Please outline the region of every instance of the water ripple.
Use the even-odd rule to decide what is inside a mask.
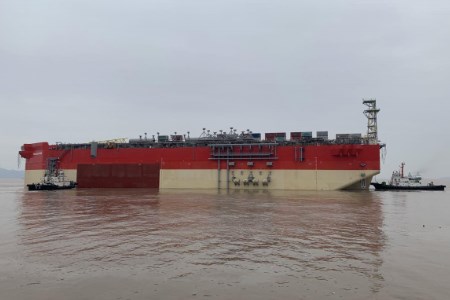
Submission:
[[[127,266],[135,270],[160,270],[170,278],[181,279],[201,270],[221,267],[265,273],[284,274],[293,278],[305,277],[328,280],[325,272],[336,272],[350,270],[364,276],[377,277],[376,270],[380,264],[378,256],[386,241],[381,230],[383,220],[379,201],[371,193],[308,193],[298,194],[248,193],[224,194],[207,192],[179,193],[164,193],[151,190],[78,190],[53,193],[24,193],[21,200],[19,217],[20,231],[20,244],[30,263],[43,263],[54,269],[63,269],[69,272],[80,272],[84,268],[94,271],[114,270]]]

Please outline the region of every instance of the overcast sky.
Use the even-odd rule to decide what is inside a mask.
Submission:
[[[254,132],[328,130],[330,134],[366,132],[367,121],[363,113],[362,98],[375,97],[381,110],[379,117],[379,139],[387,144],[387,154],[382,175],[386,177],[404,160],[409,171],[421,171],[425,177],[450,177],[450,0],[374,0],[370,1],[316,0],[128,0],[0,0],[0,121],[1,129],[0,168],[17,169],[17,152],[22,144],[42,141],[55,142],[85,142],[123,137],[134,138],[147,131],[148,135],[192,132],[191,136],[200,135],[203,126],[215,131],[233,126],[242,130],[250,129]]]

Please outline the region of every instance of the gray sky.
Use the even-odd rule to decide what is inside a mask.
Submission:
[[[450,121],[447,115],[450,111],[450,1],[444,0],[298,1],[252,0],[139,0],[129,1],[107,0],[0,0],[0,121],[1,129],[0,168],[17,169],[17,152],[22,144],[41,141],[56,142],[84,142],[122,137],[133,138],[145,132],[166,134],[191,132],[192,136],[200,134],[203,126],[215,131],[233,126],[243,130],[249,128],[255,132],[328,130],[330,134],[366,132],[366,125],[361,98],[376,97],[380,108],[379,123],[380,139],[387,144],[387,155],[382,175],[387,176],[404,160],[411,171],[421,171],[425,177],[450,176]]]

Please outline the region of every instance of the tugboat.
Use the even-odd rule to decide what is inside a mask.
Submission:
[[[37,183],[27,184],[28,189],[29,191],[50,190],[71,189],[77,186],[77,182],[67,180],[63,170],[61,170],[57,167],[58,165],[56,160],[48,160],[48,167],[46,171],[45,169],[45,174],[41,182]]]
[[[370,183],[375,187],[376,190],[415,190],[438,191],[443,191],[446,186],[444,185],[436,185],[432,182],[428,183],[426,186],[421,183],[422,178],[419,174],[415,175],[408,174],[408,176],[404,176],[404,168],[405,164],[403,161],[400,166],[400,171],[393,171],[391,179],[388,184],[386,182],[378,183],[374,182]]]

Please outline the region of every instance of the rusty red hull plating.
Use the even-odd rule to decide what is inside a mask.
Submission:
[[[221,159],[213,158],[211,146],[199,146],[193,147],[185,146],[170,148],[131,148],[116,146],[109,148],[99,148],[95,156],[91,156],[90,148],[58,149],[57,145],[50,145],[46,142],[23,145],[20,155],[26,159],[25,170],[46,170],[48,158],[58,158],[59,168],[67,170],[77,170],[78,187],[159,187],[159,175],[161,169],[204,170],[227,169],[252,170],[359,170],[380,170],[380,146],[366,144],[324,144],[300,146],[294,145],[289,145],[241,147],[237,146],[231,149],[236,157],[228,157]],[[258,156],[259,153],[271,153],[270,157]],[[240,156],[239,153],[245,153],[245,157]]]

